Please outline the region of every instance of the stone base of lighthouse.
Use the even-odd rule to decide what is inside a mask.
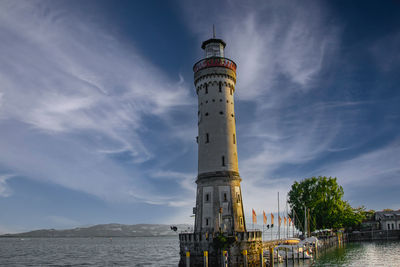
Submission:
[[[205,259],[204,252],[206,251],[208,255],[208,266],[223,266],[223,250],[227,251],[228,266],[260,266],[261,255],[263,246],[262,239],[262,231],[252,231],[250,232],[237,232],[230,236],[224,235],[226,243],[221,242],[221,237],[219,233],[210,234],[202,233],[183,233],[179,234],[180,246],[180,259],[179,266],[187,266],[187,262],[189,261],[191,267],[204,266]]]

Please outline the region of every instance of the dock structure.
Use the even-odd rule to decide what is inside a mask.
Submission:
[[[261,231],[247,231],[246,226],[241,188],[240,184],[242,180],[239,174],[237,149],[236,118],[234,110],[234,97],[236,81],[236,62],[223,56],[226,43],[221,39],[216,39],[214,30],[213,38],[203,41],[201,48],[205,51],[204,57],[193,66],[195,87],[198,98],[198,135],[196,139],[198,146],[198,165],[196,205],[193,209],[195,220],[193,233],[183,233],[179,234],[180,244],[180,266],[205,266],[205,261],[210,266],[221,266],[225,264],[232,266],[240,266],[246,264],[259,266],[263,247]]]

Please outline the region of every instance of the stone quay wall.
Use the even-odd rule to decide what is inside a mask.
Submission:
[[[365,231],[349,233],[348,235],[349,241],[353,242],[362,241],[386,240],[400,240],[400,230],[368,230],[370,231]]]
[[[217,248],[215,244],[217,238],[217,234],[195,233],[179,233],[180,245],[180,259],[179,266],[186,266],[187,260],[187,252],[190,253],[189,261],[191,266],[195,267],[200,266],[204,266],[204,252],[207,251],[208,257],[208,266],[222,266],[223,259],[222,254],[224,249]],[[256,231],[252,232],[236,232],[233,236],[227,237],[234,241],[225,249],[228,254],[228,266],[245,266],[245,261],[247,261],[248,266],[260,266],[260,253],[263,247],[261,231]]]

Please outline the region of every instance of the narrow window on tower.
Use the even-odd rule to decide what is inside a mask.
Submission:
[[[240,217],[240,224],[242,227],[243,223],[243,217]]]
[[[222,166],[225,166],[225,158],[226,157],[222,156]]]
[[[209,143],[209,133],[206,133],[206,143]]]
[[[198,136],[196,136],[196,143],[198,143]]]
[[[224,193],[224,202],[227,202],[227,193]]]
[[[240,194],[238,192],[237,197],[237,203],[240,203]]]
[[[210,200],[210,196],[208,192],[205,196],[205,202],[209,202]]]
[[[205,94],[208,94],[208,85],[206,83],[205,88]]]
[[[222,82],[219,82],[219,92],[222,92]]]
[[[210,219],[206,218],[206,226],[210,225],[209,224],[209,220]]]
[[[233,95],[233,90],[234,89],[230,88],[230,95]]]
[[[237,143],[235,141],[235,134],[233,134],[233,144]]]

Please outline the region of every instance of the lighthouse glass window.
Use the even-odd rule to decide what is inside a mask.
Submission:
[[[217,43],[211,43],[213,44],[209,44],[206,48],[206,57],[223,57],[223,49],[221,45]]]

